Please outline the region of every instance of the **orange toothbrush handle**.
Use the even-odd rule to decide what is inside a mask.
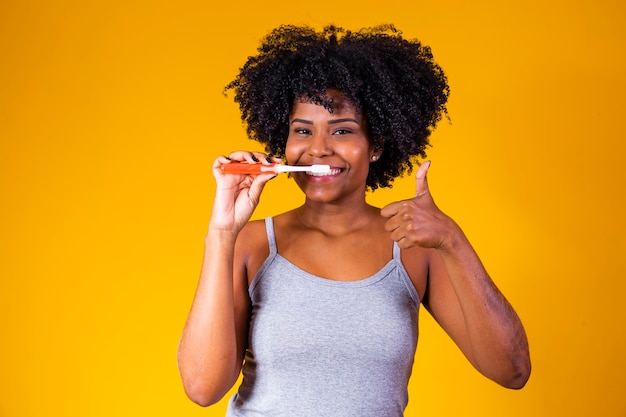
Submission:
[[[275,164],[269,165],[265,165],[260,163],[256,164],[251,164],[243,162],[230,162],[232,163],[222,164],[220,167],[221,171],[226,174],[231,174],[252,175],[275,172]]]

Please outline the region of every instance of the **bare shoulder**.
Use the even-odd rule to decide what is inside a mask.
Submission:
[[[265,220],[254,220],[247,223],[243,228],[239,234],[237,240],[238,244],[243,244],[248,243],[251,239],[253,240],[261,234],[265,234]]]
[[[237,238],[236,249],[237,250],[249,255],[258,250],[259,246],[267,246],[267,237],[265,225],[265,220],[255,220],[247,223],[240,232]]]
[[[249,284],[269,254],[269,247],[265,224],[265,220],[255,220],[247,223],[238,235],[235,250],[235,268],[243,268],[247,277]]]

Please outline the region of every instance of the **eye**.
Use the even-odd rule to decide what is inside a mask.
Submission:
[[[353,133],[353,131],[349,129],[343,128],[338,128],[340,129],[336,129],[333,133],[333,135],[344,135],[348,134]]]
[[[301,135],[307,135],[311,134],[310,130],[307,129],[302,127],[297,127],[293,129],[294,133]]]

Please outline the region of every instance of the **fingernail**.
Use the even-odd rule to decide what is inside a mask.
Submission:
[[[256,156],[252,155],[252,160],[255,162],[259,162],[258,158]]]
[[[272,161],[271,157],[267,156],[266,159],[266,160],[268,163],[272,163]]]

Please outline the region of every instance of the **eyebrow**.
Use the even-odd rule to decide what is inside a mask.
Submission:
[[[342,118],[340,119],[333,119],[329,121],[328,120],[328,124],[337,124],[346,122],[350,122],[354,123],[358,125],[359,124],[357,120],[352,118]],[[291,124],[296,123],[311,124],[312,126],[313,122],[312,121],[304,119],[296,118],[291,121]]]

